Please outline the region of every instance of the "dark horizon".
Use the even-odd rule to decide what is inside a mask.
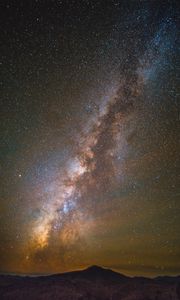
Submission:
[[[40,299],[47,300],[51,299],[58,300],[88,300],[92,299],[97,300],[117,300],[122,299],[143,300],[147,299],[166,300],[179,300],[180,290],[180,277],[158,277],[154,278],[136,277],[128,277],[108,269],[97,266],[92,266],[84,270],[74,272],[58,274],[47,276],[0,276],[1,279],[0,290],[3,300],[14,300],[25,299],[29,300],[33,299],[42,300]]]
[[[42,277],[55,276],[79,272],[88,270],[89,269],[96,267],[101,269],[104,270],[109,270],[119,274],[120,275],[125,276],[129,278],[141,278],[153,279],[170,277],[171,278],[175,278],[180,277],[180,274],[176,273],[178,274],[171,275],[160,273],[155,276],[137,275],[132,275],[132,273],[130,272],[122,272],[122,271],[115,268],[112,268],[104,266],[93,265],[89,265],[89,266],[83,268],[69,270],[69,271],[53,273],[15,273],[17,272],[12,273],[8,273],[4,272],[0,273],[0,276],[9,276],[28,277],[34,277],[34,278],[38,277]],[[148,268],[147,273],[149,273],[149,269]]]

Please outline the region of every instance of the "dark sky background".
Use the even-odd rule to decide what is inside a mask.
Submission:
[[[180,214],[178,180],[179,153],[178,144],[179,137],[178,90],[179,69],[178,52],[178,4],[174,1],[92,1],[88,0],[44,1],[2,1],[0,9],[0,83],[1,97],[0,118],[1,122],[0,207],[0,273],[43,274],[61,272],[84,268],[94,264],[109,267],[125,274],[153,276],[161,274],[180,275]]]

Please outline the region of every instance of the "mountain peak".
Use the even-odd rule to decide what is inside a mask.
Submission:
[[[97,265],[91,265],[93,266],[89,266],[86,270],[91,271],[103,271],[106,269]]]
[[[84,277],[89,278],[93,278],[91,279],[98,278],[99,278],[107,280],[125,280],[126,278],[127,277],[110,269],[105,268],[100,266],[95,265],[91,265],[93,266],[90,266],[86,269],[82,271],[81,271]]]

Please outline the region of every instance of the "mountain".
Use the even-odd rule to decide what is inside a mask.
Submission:
[[[102,280],[117,282],[121,281],[121,282],[126,280],[129,279],[129,278],[124,275],[121,274],[113,271],[109,269],[104,268],[94,265],[95,266],[91,266],[84,270],[80,271],[68,272],[69,273],[59,274],[58,276],[62,276],[68,278],[84,279],[93,281]],[[57,276],[58,275],[51,275],[53,276]]]
[[[180,300],[180,276],[174,277],[159,277],[152,279],[141,277],[135,277],[131,278],[108,269],[102,268],[98,266],[92,266],[84,270],[46,276],[33,277],[23,276],[1,275],[0,278],[0,299],[3,300],[60,300]]]

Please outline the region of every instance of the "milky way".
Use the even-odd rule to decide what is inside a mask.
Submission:
[[[2,122],[1,205],[1,240],[0,244],[1,272],[26,273],[53,273],[82,268],[94,264],[110,267],[126,274],[177,274],[180,270],[179,259],[180,246],[179,242],[178,173],[179,160],[178,149],[178,41],[177,37],[178,29],[177,19],[178,9],[176,2],[169,3],[150,1],[110,1],[109,5],[100,1],[78,1],[53,1],[47,5],[37,0],[25,5],[21,0],[17,6],[10,2],[3,5],[1,24],[1,35],[2,101],[1,118]]]

